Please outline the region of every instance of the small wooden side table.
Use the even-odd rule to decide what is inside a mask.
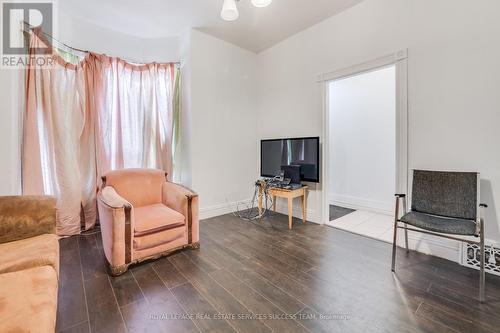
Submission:
[[[303,223],[306,223],[307,211],[307,194],[308,186],[306,185],[298,189],[289,190],[281,188],[273,187],[268,188],[268,194],[272,196],[273,200],[273,210],[276,211],[276,197],[284,198],[288,200],[288,209],[289,225],[289,229],[292,229],[293,213],[293,199],[299,197],[301,198]],[[259,187],[258,206],[259,210],[259,214],[262,214],[262,204],[264,184]]]

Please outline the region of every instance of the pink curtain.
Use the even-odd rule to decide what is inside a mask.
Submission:
[[[155,63],[143,65],[134,65],[117,58],[112,58],[102,55],[90,54],[93,68],[91,72],[93,76],[99,78],[98,82],[99,86],[94,96],[94,107],[96,111],[97,147],[97,168],[99,175],[112,170],[126,168],[156,168],[165,170],[170,177],[172,170],[173,91],[176,72],[174,64],[161,64]]]
[[[26,106],[24,126],[22,163],[23,167],[23,193],[27,195],[55,195],[58,199],[58,216],[57,231],[59,235],[73,235],[93,227],[97,217],[96,196],[100,176],[110,170],[133,167],[160,168],[171,174],[172,166],[172,119],[174,79],[177,74],[174,64],[161,64],[133,65],[120,59],[92,53],[88,53],[83,61],[76,65],[68,63],[56,54],[52,55],[56,62],[55,66],[28,67],[26,77]],[[50,45],[36,29],[30,39],[30,51],[42,44]]]
[[[81,209],[83,204],[89,201],[94,184],[85,175],[88,171],[88,167],[95,154],[87,144],[90,136],[85,134],[87,125],[85,117],[86,101],[86,93],[83,67],[65,63],[58,58],[58,63],[54,66],[43,66],[31,67],[27,70],[26,83],[26,110],[24,122],[23,153],[22,157],[23,173],[23,193],[27,195],[55,195],[58,199],[58,216],[57,233],[63,235],[70,235],[79,233],[81,228]],[[30,51],[40,46],[45,42],[34,35],[30,40]]]

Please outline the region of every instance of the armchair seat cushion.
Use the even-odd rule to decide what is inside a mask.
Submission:
[[[400,221],[425,230],[441,233],[472,236],[476,235],[476,225],[475,221],[471,220],[454,218],[450,218],[417,212],[412,211],[404,215],[400,220]]]
[[[185,224],[185,217],[180,213],[170,208],[163,204],[156,204],[140,207],[134,207],[134,235],[139,237],[184,226]]]
[[[153,233],[142,236],[138,236],[134,237],[133,244],[135,250],[145,250],[169,243],[175,242],[181,239],[186,241],[186,227],[182,226],[176,228],[168,229]]]

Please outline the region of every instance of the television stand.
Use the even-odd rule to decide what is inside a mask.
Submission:
[[[300,197],[302,205],[302,213],[303,223],[306,223],[307,209],[307,192],[309,186],[305,185],[297,189],[285,189],[277,187],[272,187],[272,184],[267,191],[270,196],[272,196],[273,202],[273,211],[276,211],[276,198],[284,198],[288,200],[288,207],[289,229],[292,230],[293,212],[293,199]],[[261,182],[259,187],[258,204],[259,214],[262,214],[262,202],[264,194],[264,189],[265,185]]]

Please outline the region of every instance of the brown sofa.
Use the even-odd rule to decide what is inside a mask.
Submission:
[[[20,196],[16,197],[0,197],[0,332],[54,332],[56,323],[59,264],[59,249],[58,238],[55,234],[56,220],[55,198],[50,197]]]
[[[198,195],[186,188],[168,181],[164,171],[153,169],[124,169],[110,172],[103,177],[103,186],[98,195],[98,206],[104,252],[110,268],[112,275],[119,275],[124,273],[128,268],[132,264],[166,255],[174,251],[186,248],[199,248]]]

